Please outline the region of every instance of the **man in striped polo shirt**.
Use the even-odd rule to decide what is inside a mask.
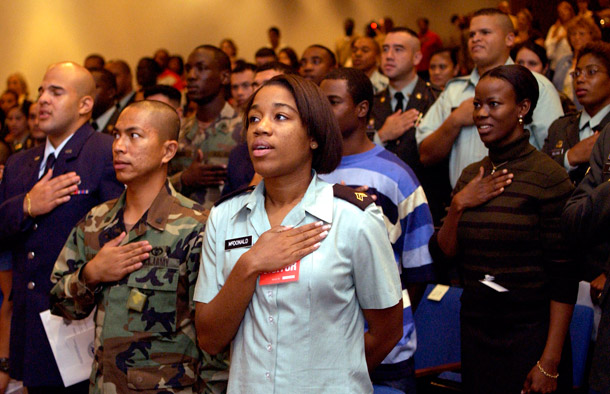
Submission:
[[[382,209],[388,233],[401,274],[403,289],[403,337],[379,367],[370,373],[373,383],[397,388],[407,393],[415,392],[413,357],[416,346],[415,328],[413,323],[411,299],[415,308],[424,291],[426,283],[433,281],[432,260],[428,250],[428,241],[433,232],[432,218],[423,189],[410,167],[392,153],[370,141],[365,133],[373,97],[373,90],[370,80],[362,71],[354,69],[336,69],[324,78],[320,86],[323,92],[327,95],[339,124],[343,138],[343,157],[340,165],[334,172],[320,177],[328,182],[342,182],[354,186],[368,185],[370,193],[377,195],[376,202]]]

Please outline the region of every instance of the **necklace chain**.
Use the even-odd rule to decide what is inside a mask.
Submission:
[[[492,165],[492,169],[491,174],[492,175],[495,173],[498,168],[508,163],[510,161],[508,160],[503,162],[497,165],[494,164],[493,161],[490,160]]]

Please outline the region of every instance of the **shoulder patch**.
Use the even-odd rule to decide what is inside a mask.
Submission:
[[[222,197],[217,201],[215,202],[214,206],[217,206],[226,201],[234,197],[244,193],[253,191],[255,187],[256,186],[247,186],[238,189]]]
[[[363,192],[359,192],[354,189],[350,187],[339,184],[334,184],[333,187],[334,196],[349,202],[355,205],[362,210],[366,210],[364,209],[371,204],[375,201],[367,194]]]

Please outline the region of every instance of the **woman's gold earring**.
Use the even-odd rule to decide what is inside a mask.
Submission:
[[[316,142],[312,142],[310,146],[312,150],[313,148],[314,150],[318,148],[318,144]]]
[[[520,115],[518,119],[519,125],[523,126],[523,117],[521,116]]]

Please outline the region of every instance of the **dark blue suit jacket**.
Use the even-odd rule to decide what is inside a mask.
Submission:
[[[79,189],[84,194],[72,195],[68,202],[57,207],[50,213],[31,219],[23,214],[23,203],[25,195],[38,181],[39,168],[44,154],[44,144],[9,157],[0,188],[0,249],[13,251],[13,315],[11,328],[10,364],[12,377],[24,381],[25,386],[63,386],[62,381],[40,319],[39,313],[49,308],[50,276],[55,262],[71,230],[91,208],[120,194],[125,189],[116,179],[112,164],[112,137],[96,132],[88,123],[78,129],[59,154],[53,172],[55,176],[74,171],[81,177]]]

